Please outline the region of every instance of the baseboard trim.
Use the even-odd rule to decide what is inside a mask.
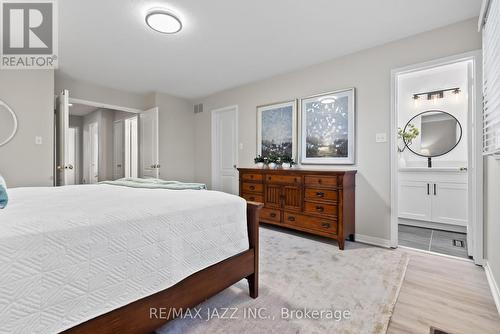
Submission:
[[[355,241],[358,242],[377,246],[385,248],[391,248],[391,245],[390,240],[375,237],[364,235],[359,234],[355,234]]]
[[[498,285],[494,277],[488,262],[486,260],[486,264],[484,266],[485,271],[488,282],[490,287],[497,310],[500,316],[500,290]]]

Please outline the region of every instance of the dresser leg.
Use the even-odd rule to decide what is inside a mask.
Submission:
[[[251,275],[247,277],[247,278],[249,286],[249,291],[250,297],[254,298],[254,299],[258,297],[258,275],[254,274]]]
[[[344,250],[345,240],[344,242],[343,238],[340,238],[338,241],[339,248],[340,250]]]

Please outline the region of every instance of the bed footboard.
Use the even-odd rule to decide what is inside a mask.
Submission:
[[[63,332],[74,334],[148,334],[165,324],[173,319],[177,312],[163,312],[168,316],[158,317],[158,310],[171,309],[179,310],[194,307],[202,302],[232,285],[244,278],[248,280],[251,298],[258,298],[259,229],[258,215],[263,203],[247,202],[247,220],[249,244],[248,250],[200,271],[190,276],[173,286],[167,289],[114,310],[69,329]]]

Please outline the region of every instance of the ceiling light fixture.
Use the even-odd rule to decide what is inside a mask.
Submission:
[[[164,9],[152,9],[147,13],[145,20],[148,26],[152,29],[158,32],[166,34],[174,34],[178,32],[182,29],[182,23],[179,18],[169,11]]]

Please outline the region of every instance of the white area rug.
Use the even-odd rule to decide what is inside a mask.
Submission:
[[[336,243],[302,234],[269,228],[261,228],[260,279],[260,290],[258,299],[250,299],[246,280],[241,281],[193,309],[182,318],[174,320],[157,331],[158,334],[186,333],[281,333],[351,333],[356,334],[385,333],[400,289],[408,261],[408,257],[405,253],[354,243],[347,243],[344,251],[338,250]],[[260,320],[258,315],[260,309]]]

